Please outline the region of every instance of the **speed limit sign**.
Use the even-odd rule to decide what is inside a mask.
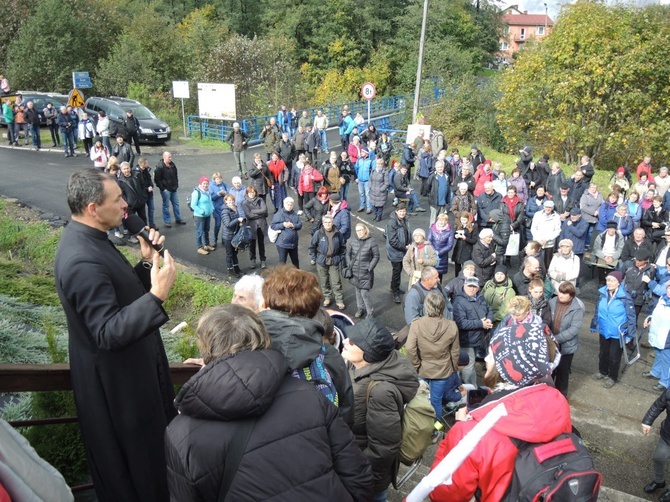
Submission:
[[[369,82],[366,82],[361,88],[361,93],[363,98],[367,100],[371,100],[375,97],[376,93],[376,89],[373,83]]]

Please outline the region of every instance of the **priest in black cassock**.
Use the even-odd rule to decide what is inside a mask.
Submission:
[[[88,167],[73,173],[69,179],[67,196],[72,218],[62,234],[55,262],[56,288],[68,321],[71,377],[82,436],[98,501],[131,502],[169,501],[163,439],[166,426],[176,414],[173,404],[174,394],[167,360],[159,329],[169,318],[162,306],[176,279],[174,259],[165,250],[162,267],[157,252],[140,237],[142,261],[133,267],[108,239],[107,231],[120,225],[127,207],[115,178]],[[150,229],[149,237],[153,244],[162,244],[165,238]]]

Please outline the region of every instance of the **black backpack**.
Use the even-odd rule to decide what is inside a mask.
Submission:
[[[560,435],[548,443],[529,443],[510,437],[519,450],[515,463],[512,480],[503,499],[506,502],[593,502],[597,501],[602,481],[602,474],[595,469],[593,460],[581,439],[574,433]]]

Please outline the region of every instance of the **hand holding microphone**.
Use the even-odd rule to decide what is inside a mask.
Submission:
[[[146,261],[151,261],[155,250],[163,257],[163,245],[166,237],[160,235],[157,231],[150,229],[148,232],[143,220],[137,214],[128,214],[123,223],[130,234],[142,238],[140,241],[142,258]]]

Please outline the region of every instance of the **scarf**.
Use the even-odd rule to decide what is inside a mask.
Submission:
[[[516,205],[520,201],[519,197],[516,195],[511,199],[507,196],[506,196],[502,199],[509,211],[511,220],[514,221],[515,217],[514,216],[514,209]]]
[[[563,316],[566,313],[572,302],[572,300],[564,303],[557,300],[553,322],[553,330],[555,333],[559,333]]]
[[[530,302],[531,312],[541,317],[542,311],[547,305],[546,299],[543,296],[537,299],[529,295],[528,298]]]

